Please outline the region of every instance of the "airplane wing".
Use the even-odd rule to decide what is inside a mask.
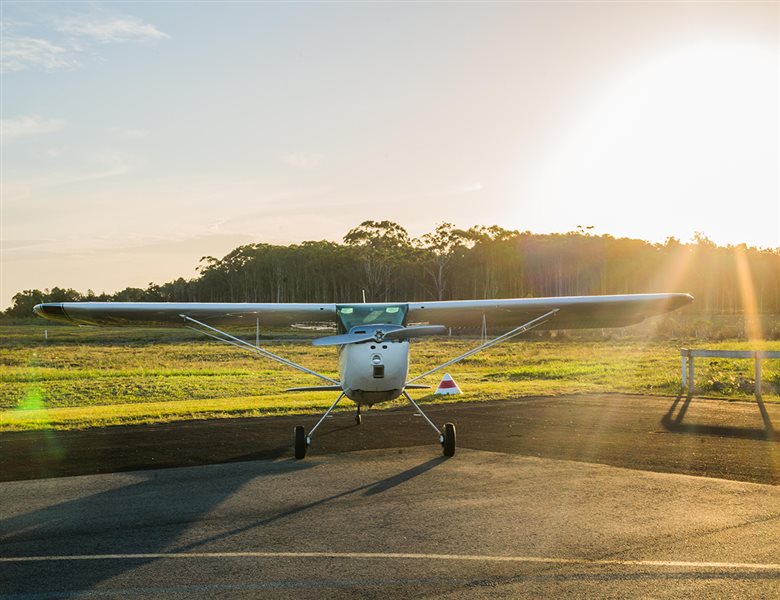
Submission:
[[[406,311],[405,324],[426,323],[451,327],[481,327],[484,321],[488,327],[512,327],[520,325],[557,308],[557,314],[541,327],[549,329],[620,327],[637,323],[648,317],[671,311],[691,303],[693,299],[689,294],[671,293],[667,294],[635,294],[625,295],[442,301],[403,303],[385,303],[344,305],[307,303],[161,303],[87,302],[43,303],[33,308],[36,314],[47,319],[80,325],[133,326],[170,326],[185,325],[183,315],[214,325],[239,325],[254,326],[258,319],[261,326],[282,326],[303,323],[338,323],[338,309],[351,306],[379,309],[366,314],[382,314],[384,307],[403,307]]]
[[[35,314],[46,319],[80,325],[159,327],[185,325],[184,315],[214,325],[238,325],[255,326],[258,319],[261,326],[280,326],[304,323],[336,323],[336,304],[288,303],[162,303],[132,302],[66,302],[38,304],[34,309]]]
[[[680,293],[664,293],[660,294],[640,294],[508,299],[448,301],[410,303],[407,318],[407,323],[423,323],[440,324],[452,327],[481,327],[484,321],[488,327],[502,326],[511,327],[520,325],[553,310],[558,310],[554,317],[538,328],[543,329],[564,329],[620,327],[637,323],[649,317],[671,311],[690,304],[693,300],[692,295]]]

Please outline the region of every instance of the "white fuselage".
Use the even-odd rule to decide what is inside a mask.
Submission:
[[[346,396],[360,405],[369,405],[394,399],[401,395],[405,387],[409,362],[409,340],[386,340],[382,342],[369,341],[341,346],[339,352],[339,363],[340,379]]]

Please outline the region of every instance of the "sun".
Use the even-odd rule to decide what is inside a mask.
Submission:
[[[582,111],[578,123],[544,167],[533,192],[538,218],[545,219],[550,230],[561,230],[561,218],[571,230],[576,223],[596,224],[601,231],[660,241],[673,234],[686,240],[696,231],[702,231],[718,243],[745,243],[771,247],[780,245],[778,237],[778,57],[772,48],[751,43],[699,42],[659,55],[623,76]]]

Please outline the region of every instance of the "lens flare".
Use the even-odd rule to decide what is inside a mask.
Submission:
[[[744,246],[741,246],[734,249],[734,259],[744,320],[745,333],[749,341],[754,341],[763,340],[764,338],[760,311],[755,288],[755,283]]]

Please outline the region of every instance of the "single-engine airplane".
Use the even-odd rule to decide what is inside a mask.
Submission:
[[[318,427],[345,396],[357,404],[356,423],[361,424],[361,407],[389,401],[404,396],[435,432],[445,456],[454,456],[456,444],[456,431],[452,422],[437,428],[406,390],[429,387],[414,383],[464,359],[536,328],[561,329],[621,327],[637,323],[648,317],[674,310],[693,302],[692,295],[680,293],[597,296],[348,304],[288,303],[155,303],[87,302],[45,303],[34,307],[35,314],[50,320],[88,326],[184,326],[217,340],[314,376],[327,383],[317,386],[294,388],[290,391],[333,390],[339,396],[308,433],[302,425],[294,428],[295,459],[304,458]],[[339,347],[339,381],[323,375],[233,335],[220,328],[229,325],[288,326],[302,323],[327,323],[337,325],[337,334],[313,339],[313,345]],[[507,331],[436,367],[410,378],[408,374],[410,339],[444,334],[448,327],[479,327],[485,324],[494,327],[508,327]]]

